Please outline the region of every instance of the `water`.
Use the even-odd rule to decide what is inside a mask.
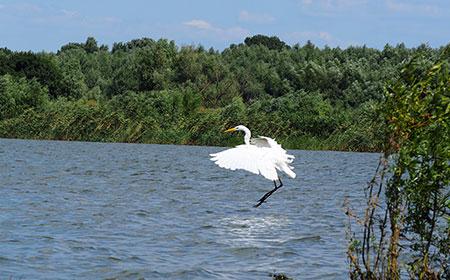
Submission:
[[[224,148],[182,146],[10,140],[0,139],[0,279],[212,279],[269,279],[272,273],[283,273],[297,279],[346,279],[347,273],[345,230],[346,220],[342,206],[345,196],[356,205],[363,202],[363,187],[372,176],[378,160],[378,154],[304,151],[291,151],[296,157],[294,163],[297,179],[284,179],[284,187],[274,194],[259,209],[251,206],[274,185],[261,177],[242,171],[232,171],[221,169],[210,161],[208,155]]]

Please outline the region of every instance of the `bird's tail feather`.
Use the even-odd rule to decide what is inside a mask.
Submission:
[[[282,171],[288,175],[289,177],[294,178],[296,177],[296,175],[292,170],[293,168],[287,164],[284,164],[280,166],[281,171]]]

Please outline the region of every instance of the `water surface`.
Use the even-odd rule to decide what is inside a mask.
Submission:
[[[341,205],[347,196],[356,206],[363,202],[363,187],[372,176],[378,160],[378,154],[305,151],[289,151],[297,157],[294,163],[297,179],[284,179],[284,186],[258,209],[251,206],[274,185],[262,177],[241,171],[232,171],[221,169],[211,162],[208,155],[225,148],[185,146],[12,140],[0,139],[0,279],[7,279],[208,279],[270,279],[270,273],[283,273],[297,279],[347,279],[347,271],[345,231],[346,219]]]

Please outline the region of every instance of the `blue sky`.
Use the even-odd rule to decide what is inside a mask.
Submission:
[[[111,46],[113,42],[122,42],[142,37],[165,38],[175,41],[179,45],[200,44],[207,48],[212,47],[221,50],[233,43],[240,43],[248,36],[257,34],[276,35],[289,44],[304,43],[309,40],[321,47],[325,45],[345,47],[352,45],[366,45],[370,47],[381,48],[387,43],[394,45],[403,41],[408,47],[415,47],[422,43],[427,43],[434,48],[450,43],[450,0],[431,0],[427,1],[411,0],[159,0],[96,1],[78,0],[69,1],[65,0],[17,1],[0,0],[0,47],[7,47],[13,50],[56,51],[63,45],[69,42],[84,42],[89,35],[95,37],[99,43]]]

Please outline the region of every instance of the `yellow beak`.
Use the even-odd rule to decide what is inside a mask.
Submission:
[[[232,128],[225,130],[225,132],[231,132],[236,131],[236,128]]]

